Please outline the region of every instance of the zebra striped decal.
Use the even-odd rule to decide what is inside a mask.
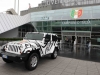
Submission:
[[[18,52],[20,50],[20,46],[13,45],[9,45],[8,50],[11,51]]]

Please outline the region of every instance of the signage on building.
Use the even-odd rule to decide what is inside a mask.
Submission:
[[[41,17],[41,20],[49,20],[49,17],[47,16],[43,16],[45,17]]]
[[[91,21],[65,21],[61,23],[64,24],[69,24],[67,25],[74,24],[78,24],[76,25],[81,24],[86,24],[84,25],[89,24],[91,24]]]
[[[83,10],[81,9],[72,9],[71,14],[70,14],[72,18],[76,19],[81,17],[83,12]]]
[[[61,6],[73,6],[84,5],[95,4],[100,3],[100,0],[46,0],[42,1],[42,6],[52,5],[61,4],[63,5]]]
[[[59,4],[62,3],[60,4],[65,3],[69,1],[66,0],[44,0],[46,1],[42,1],[42,4],[46,5],[44,6],[51,5]]]

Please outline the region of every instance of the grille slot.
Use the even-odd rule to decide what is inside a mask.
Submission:
[[[20,46],[13,45],[9,45],[8,49],[9,51],[18,52],[20,50]]]

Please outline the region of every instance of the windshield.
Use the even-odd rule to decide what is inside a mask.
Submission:
[[[30,33],[26,34],[24,39],[33,40],[42,40],[43,38],[43,34],[35,33]]]

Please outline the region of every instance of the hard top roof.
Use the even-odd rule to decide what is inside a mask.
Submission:
[[[51,34],[49,35],[53,34],[51,35],[58,35],[53,33],[52,33],[40,32],[26,32],[29,33],[33,33],[44,34]]]

